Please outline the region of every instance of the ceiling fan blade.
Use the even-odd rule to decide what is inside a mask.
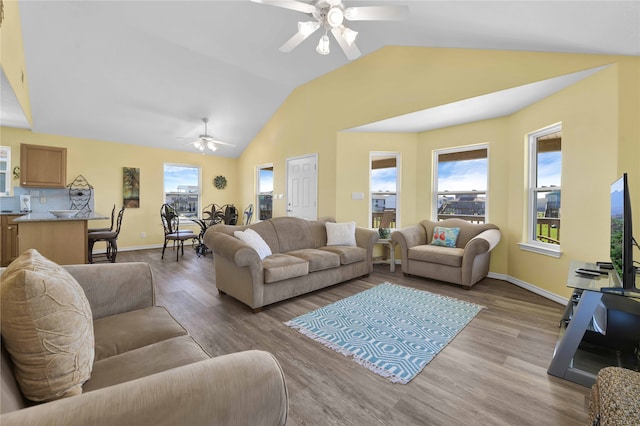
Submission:
[[[293,0],[251,0],[252,2],[284,8],[301,12],[306,13],[313,13],[316,9],[314,5],[305,3],[299,1]]]
[[[345,8],[344,15],[345,19],[352,21],[379,20],[402,20],[408,18],[409,14],[408,6],[402,5],[396,6],[374,6],[352,7]]]
[[[213,139],[209,142],[214,142],[212,143],[226,146],[234,147],[237,145],[230,143],[224,142],[217,140]]]
[[[281,52],[288,53],[290,52],[318,29],[319,25],[317,28],[312,31],[307,33],[303,33],[299,31],[292,36],[289,40],[282,45],[279,49]]]
[[[331,31],[334,37],[349,60],[353,60],[362,55],[355,43],[353,43],[350,45],[346,42],[342,35],[342,31],[344,30],[344,25],[339,27],[334,27]]]

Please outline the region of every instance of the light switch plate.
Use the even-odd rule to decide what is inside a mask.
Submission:
[[[352,192],[352,200],[363,200],[364,198],[364,193],[360,192]]]

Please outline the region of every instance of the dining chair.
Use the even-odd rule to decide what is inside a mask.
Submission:
[[[249,204],[245,209],[243,213],[243,225],[247,225],[251,224],[252,217],[253,213],[253,204]]]
[[[184,257],[184,241],[189,239],[193,240],[194,244],[199,241],[198,235],[190,230],[179,230],[179,216],[174,207],[168,204],[163,204],[160,210],[160,214],[164,230],[164,241],[162,253],[162,259],[163,259],[167,244],[169,241],[173,241],[173,249],[178,243],[178,250],[176,250],[176,259],[178,262],[180,251]]]
[[[223,220],[226,225],[236,225],[238,218],[238,211],[234,204],[226,204],[221,207],[220,210],[222,213]]]
[[[88,231],[89,233],[100,232],[109,232],[113,230],[115,216],[116,206],[114,203],[111,214],[111,223],[109,228],[89,228]]]
[[[124,206],[122,206],[117,217],[115,230],[111,230],[91,232],[88,233],[88,259],[89,263],[95,263],[93,251],[93,248],[96,242],[102,241],[106,242],[106,253],[104,253],[105,261],[115,263],[118,249],[117,244],[117,240],[121,227],[124,210]]]

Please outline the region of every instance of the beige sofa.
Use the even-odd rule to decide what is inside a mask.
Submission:
[[[499,243],[501,236],[499,229],[494,224],[474,224],[464,220],[454,218],[436,222],[428,220],[422,220],[419,224],[394,231],[391,236],[392,241],[400,246],[402,270],[405,275],[415,275],[458,284],[468,289],[488,274],[491,250]],[[447,228],[460,228],[459,234],[454,247],[447,247],[431,245],[435,226]]]
[[[355,278],[369,275],[373,269],[372,253],[374,245],[379,237],[377,231],[355,226],[355,246],[334,245],[328,246],[326,222],[334,222],[330,219],[311,221],[290,217],[279,217],[270,219],[247,226],[214,225],[207,230],[204,237],[205,245],[213,251],[216,285],[221,294],[227,294],[253,308],[254,312],[258,312],[264,306]],[[259,234],[269,247],[272,254],[262,259],[254,248],[234,236],[234,231],[243,231],[250,227]]]
[[[91,308],[95,341],[95,355],[89,380],[84,383],[80,394],[42,403],[34,403],[25,399],[15,379],[17,373],[5,347],[9,340],[5,335],[2,344],[0,424],[4,426],[19,425],[239,425],[283,425],[286,421],[288,399],[283,374],[277,360],[267,352],[253,350],[211,358],[165,308],[156,305],[152,272],[145,262],[95,265],[70,265],[64,267],[82,287]],[[3,312],[2,321],[11,321]]]

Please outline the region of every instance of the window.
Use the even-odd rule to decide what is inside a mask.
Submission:
[[[398,228],[398,219],[397,215],[398,199],[399,154],[385,153],[372,153],[370,156],[370,193],[371,219],[370,223],[372,228]]]
[[[272,217],[272,207],[273,185],[273,164],[258,166],[257,169],[257,192],[258,220],[265,220]]]
[[[186,218],[191,217],[197,217],[200,210],[200,200],[201,196],[200,187],[200,167],[194,166],[164,163],[164,183],[165,203],[172,205],[178,212],[180,217]]]
[[[488,147],[484,145],[477,145],[472,147],[459,148],[435,151],[434,157],[434,184],[435,182],[432,220],[443,220],[449,218],[459,218],[476,223],[484,223],[486,219],[487,205],[488,159]]]
[[[561,169],[562,163],[561,140],[561,124],[557,124],[533,133],[528,136],[529,152],[529,166],[528,227],[527,231],[528,237],[528,244],[539,248],[541,252],[554,255],[559,252],[560,238],[561,202]]]
[[[11,147],[0,146],[0,196],[10,196],[11,182],[10,172],[11,166]]]

